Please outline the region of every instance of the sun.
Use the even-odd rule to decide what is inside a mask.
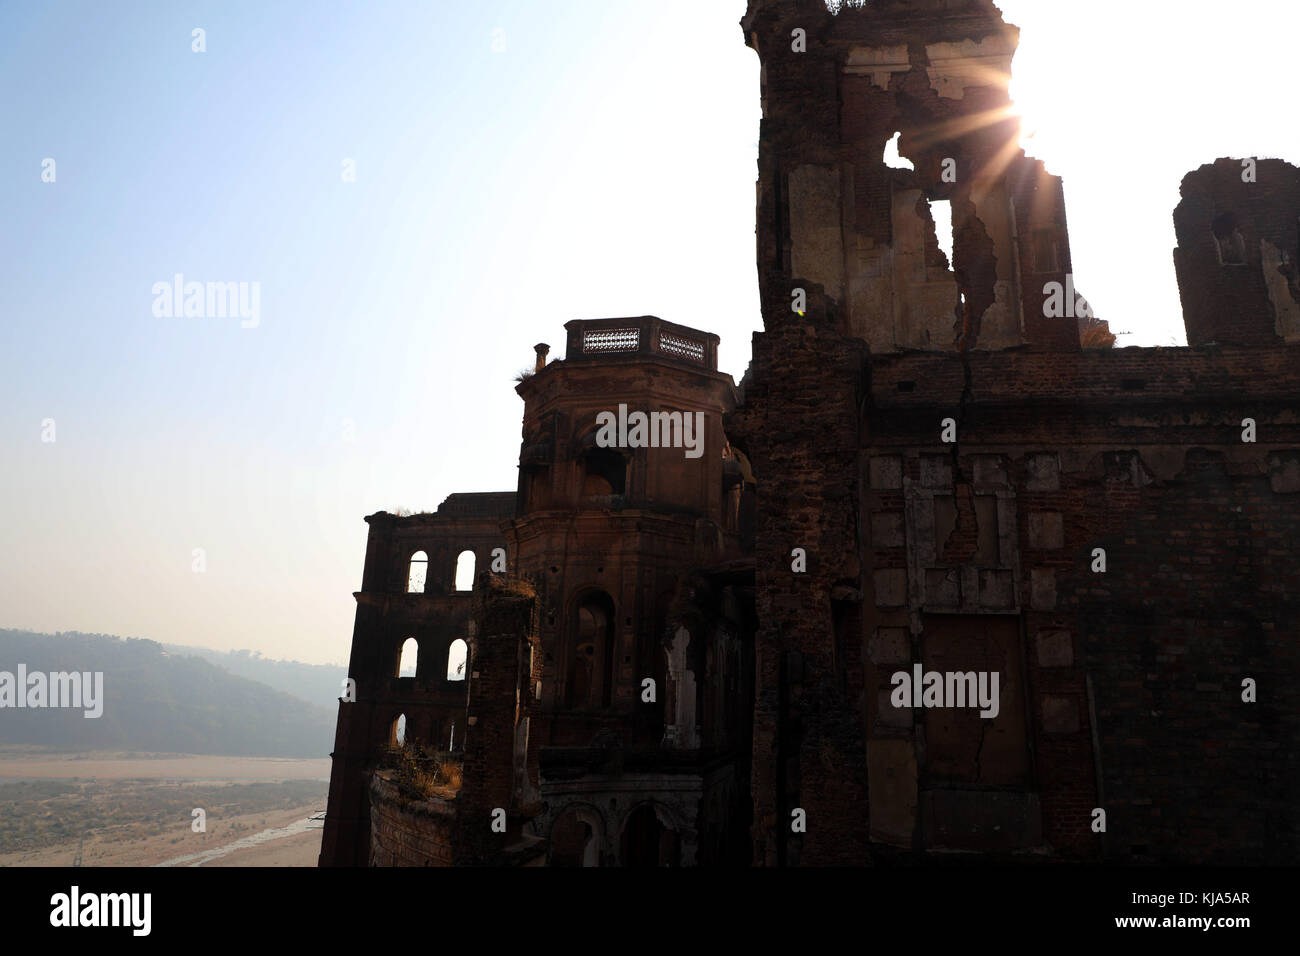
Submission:
[[[1013,96],[1012,103],[1006,114],[1016,119],[1019,124],[1018,140],[1021,148],[1031,152],[1032,143],[1038,132],[1038,126],[1027,109]]]
[[[1034,83],[1031,70],[1023,63],[1020,69],[1014,69],[1008,89],[1010,100],[1008,114],[1018,119],[1020,129],[1018,138],[1020,147],[1029,154],[1044,159],[1043,151],[1045,144],[1043,118],[1051,116],[1051,104],[1044,101],[1046,96],[1044,83]]]

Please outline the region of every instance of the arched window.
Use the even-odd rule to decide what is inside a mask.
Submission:
[[[414,637],[405,640],[402,646],[397,673],[397,677],[417,677],[418,643]]]
[[[407,720],[405,713],[398,716],[394,724],[394,739],[397,746],[401,746],[405,744]]]
[[[584,472],[582,493],[584,497],[605,497],[624,494],[626,485],[627,464],[622,455],[615,451],[606,449],[593,449],[586,454],[583,460]]]
[[[1245,242],[1237,216],[1231,212],[1226,212],[1216,217],[1212,224],[1212,230],[1216,240],[1222,265],[1246,265]]]
[[[428,561],[427,554],[423,551],[417,551],[411,558],[408,575],[408,593],[424,593]]]
[[[475,569],[475,556],[473,551],[467,550],[461,552],[457,559],[455,579],[455,590],[460,591],[469,591],[473,589]]]
[[[467,643],[462,639],[455,639],[450,646],[447,665],[447,679],[453,681],[464,681],[468,650]]]

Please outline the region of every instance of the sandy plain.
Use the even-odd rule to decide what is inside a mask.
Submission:
[[[139,787],[180,781],[219,784],[321,780],[321,798],[311,804],[230,814],[209,813],[204,833],[195,833],[184,819],[143,836],[137,827],[110,828],[87,835],[81,848],[83,866],[315,866],[321,837],[322,817],[330,765],[329,758],[307,759],[256,758],[166,754],[104,753],[77,755],[0,752],[0,782],[35,780],[124,781]],[[40,848],[0,854],[0,866],[71,866],[76,856],[79,842],[74,840]]]

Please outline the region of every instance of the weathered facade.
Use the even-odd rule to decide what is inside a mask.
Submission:
[[[432,516],[371,515],[366,588],[360,595],[350,674],[357,682],[357,702],[342,702],[322,863],[531,862],[529,847],[541,840],[552,865],[704,863],[747,861],[749,726],[752,710],[752,532],[742,517],[752,511],[753,485],[723,436],[722,417],[735,406],[735,383],[716,369],[717,337],[650,317],[569,323],[566,359],[546,363],[548,346],[538,346],[537,369],[517,387],[525,405],[517,492],[451,498]],[[423,818],[455,835],[454,846],[406,857],[393,846],[427,846],[428,841],[384,838],[411,815],[393,806],[395,790],[369,782],[386,748],[394,746],[401,713],[409,735],[464,763],[460,792],[427,801]],[[455,555],[472,548],[483,571],[473,593],[451,591]],[[467,682],[445,678],[448,643],[459,633],[470,645]],[[421,641],[420,669],[415,678],[398,677],[397,653],[405,635]],[[412,568],[427,557],[430,569],[424,593],[414,593]],[[490,829],[495,810],[505,812],[502,831]],[[604,413],[615,423],[605,435],[597,421]],[[635,415],[647,417],[639,440]]]
[[[320,858],[335,865],[367,865],[370,810],[367,797],[370,773],[381,751],[395,742],[398,720],[405,717],[406,731],[412,738],[452,745],[453,735],[465,734],[466,674],[447,671],[455,642],[469,639],[471,591],[454,589],[458,556],[468,550],[476,567],[489,567],[492,550],[506,543],[499,524],[515,512],[513,493],[452,495],[435,514],[400,517],[381,512],[367,518],[369,531],[361,592],[356,593],[357,609],[349,673],[356,699],[340,702],[327,819]],[[414,676],[398,674],[404,644],[412,639],[416,642],[417,658]]]
[[[1090,312],[1074,288],[1061,182],[1019,149],[1006,86],[1018,35],[988,0],[885,0],[832,14],[821,0],[750,0],[742,28],[763,63],[756,248],[764,325],[740,388],[716,371],[716,337],[651,318],[570,323],[567,356],[527,378],[519,484],[514,495],[452,497],[479,503],[472,520],[374,515],[352,654],[358,701],[341,705],[323,863],[451,863],[856,865],[975,852],[989,859],[1289,863],[1298,850],[1300,702],[1300,171],[1279,160],[1222,160],[1187,175],[1173,221],[1188,348],[1081,349],[1079,327]],[[463,714],[465,783],[456,797],[414,813],[393,808],[386,783],[370,774],[402,706],[419,734],[442,735]],[[481,575],[473,597],[403,594],[413,550],[454,554],[464,542],[509,556],[505,573]],[[700,458],[671,447],[603,447],[599,416],[619,408],[699,413],[704,424]],[[468,632],[471,678],[458,687],[393,678],[398,637],[422,626],[438,637]],[[900,702],[899,692],[933,671],[960,694]],[[951,203],[953,261],[940,250],[931,209]],[[994,685],[993,706],[972,706],[977,676]],[[913,170],[886,165],[885,146],[894,137]],[[446,836],[430,851],[419,819]],[[496,807],[509,819],[502,833],[487,827]]]
[[[886,846],[913,851],[970,850],[1143,860],[1282,860],[1295,853],[1296,762],[1280,755],[1294,738],[1300,513],[1300,354],[1289,342],[1300,209],[1292,166],[1261,161],[1254,182],[1241,184],[1242,163],[1221,163],[1187,177],[1178,214],[1178,265],[1191,348],[1080,351],[1061,184],[1017,149],[1005,88],[1016,35],[989,2],[876,3],[830,16],[820,2],[751,2],[743,26],[763,62],[763,131],[759,155],[758,264],[765,323],[727,435],[747,453],[758,483],[756,590],[759,616],[753,781],[755,861],[855,862]],[[893,706],[891,676],[918,662],[927,670],[1001,673],[1002,710],[989,721],[972,711]],[[953,201],[953,269],[935,255],[926,202]],[[1227,222],[1244,237],[1240,267],[1217,255]],[[1242,680],[1277,674],[1267,701],[1243,702]],[[885,166],[883,148],[895,133],[915,172]],[[808,548],[808,575],[790,574],[789,550]],[[791,807],[808,813],[807,834],[790,832]],[[934,289],[952,306],[938,321]],[[1106,832],[1093,829],[1097,810],[1106,810]]]

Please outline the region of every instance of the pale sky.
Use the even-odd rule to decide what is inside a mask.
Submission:
[[[364,515],[386,508],[434,509],[451,492],[514,489],[522,407],[511,381],[543,340],[562,358],[564,321],[646,313],[721,334],[721,366],[739,379],[759,320],[754,254],[754,200],[759,112],[758,61],[741,36],[742,0],[439,2],[58,2],[0,6],[0,537],[0,627],[101,632],[318,662],[346,661],[365,548]],[[1125,345],[1183,345],[1170,220],[1183,174],[1222,155],[1300,159],[1294,104],[1295,1],[1004,0],[1007,19],[1023,28],[1012,90],[1035,134],[1025,145],[1064,178],[1077,286]],[[257,327],[231,317],[156,317],[152,287],[179,273],[187,280],[260,283]],[[206,53],[192,52],[194,27],[205,29]],[[55,159],[56,181],[41,182],[44,159]],[[355,183],[340,176],[346,159],[355,161]]]

